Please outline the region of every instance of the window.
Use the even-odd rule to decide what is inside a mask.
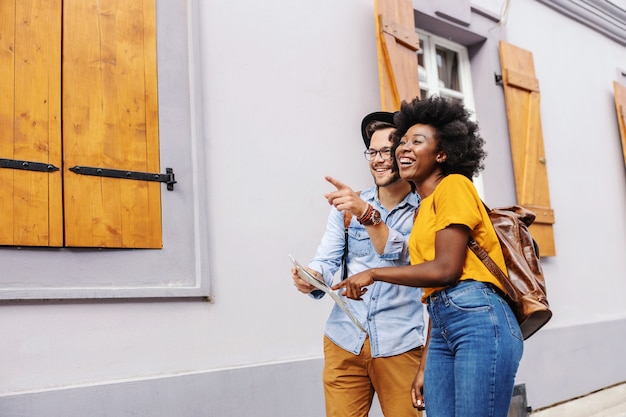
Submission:
[[[460,101],[470,110],[474,109],[471,81],[470,64],[467,49],[463,46],[420,30],[416,30],[420,40],[420,49],[418,53],[418,69],[420,84],[420,91],[423,98],[437,95]]]

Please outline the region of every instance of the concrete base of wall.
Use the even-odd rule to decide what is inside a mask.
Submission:
[[[532,417],[561,417],[565,416],[570,417],[626,417],[626,382],[612,387],[607,388],[573,400],[548,408],[541,410],[532,413]]]
[[[609,387],[626,381],[626,362],[622,359],[626,350],[626,319],[592,323],[567,327],[542,329],[525,342],[524,352],[516,380],[518,384],[525,384],[528,404],[534,410],[546,408],[589,394],[605,387]],[[570,417],[569,413],[561,415]]]
[[[325,415],[323,392],[321,379],[323,360],[320,358],[295,362],[254,366],[249,367],[128,381],[119,381],[89,386],[67,387],[36,392],[0,394],[0,416],[5,417],[194,417],[264,417],[321,417]],[[516,384],[525,384],[528,399],[527,404],[537,411],[532,417],[616,417],[626,417],[626,414],[601,414],[608,409],[625,406],[626,384],[598,393],[583,401],[565,402],[626,381],[626,361],[621,360],[626,349],[624,334],[626,319],[562,328],[544,329],[527,341]],[[380,406],[375,402],[369,417],[381,417]]]
[[[321,417],[325,414],[321,379],[322,359],[251,367],[139,380],[81,387],[76,387],[39,392],[0,396],[0,416],[5,417],[156,417],[241,417],[245,416],[302,417]]]

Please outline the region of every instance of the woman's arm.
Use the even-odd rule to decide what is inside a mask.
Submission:
[[[343,296],[353,299],[360,299],[361,295],[367,290],[366,286],[370,285],[375,281],[380,281],[416,287],[440,287],[452,285],[457,281],[461,274],[466,255],[470,232],[466,226],[454,224],[438,231],[435,236],[435,259],[419,264],[395,267],[373,268],[354,275],[332,287],[336,289],[344,288]]]

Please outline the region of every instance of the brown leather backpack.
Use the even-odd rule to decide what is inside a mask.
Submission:
[[[521,328],[524,339],[528,338],[540,329],[551,319],[552,315],[546,295],[545,281],[540,261],[538,246],[532,237],[528,229],[535,219],[534,213],[518,205],[509,207],[490,209],[485,206],[500,242],[508,272],[508,276],[501,270],[489,256],[487,252],[472,239],[468,242],[470,248],[502,284],[506,291],[505,297],[511,306]]]

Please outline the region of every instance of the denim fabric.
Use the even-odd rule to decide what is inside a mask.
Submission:
[[[424,332],[423,305],[421,301],[422,289],[381,282],[377,282],[369,286],[361,301],[346,299],[349,309],[369,333],[372,357],[386,357],[406,352],[424,343]],[[347,265],[349,276],[370,268],[377,267],[405,265],[409,264],[409,256],[407,242],[413,222],[415,210],[419,202],[418,196],[411,192],[402,202],[388,212],[378,201],[376,186],[361,192],[360,197],[375,207],[389,228],[389,237],[383,254],[379,255],[375,252],[365,227],[359,224],[353,216],[349,229]],[[328,285],[332,285],[336,273],[340,268],[345,243],[343,213],[332,207],[325,233],[319,246],[315,257],[308,266],[321,273]],[[359,354],[366,338],[366,334],[358,329],[341,309],[335,304],[326,325],[325,334],[333,343],[354,354]],[[312,296],[316,298],[323,296],[323,292],[313,292]]]
[[[523,350],[523,338],[515,316],[506,301],[489,284],[468,280],[435,293],[428,297],[428,311],[432,321],[432,325],[424,378],[424,397],[428,417],[506,417],[510,405],[516,374]]]

